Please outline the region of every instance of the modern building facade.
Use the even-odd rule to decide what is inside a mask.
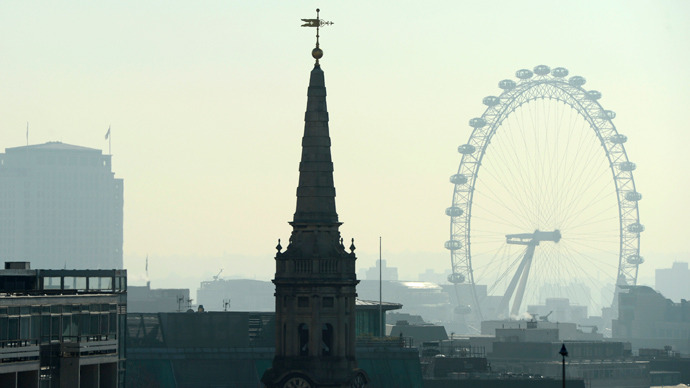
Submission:
[[[56,269],[60,268],[81,269],[123,269],[123,180],[115,178],[111,168],[111,155],[105,155],[99,150],[56,142],[9,148],[0,154],[0,259],[8,261],[30,261],[34,268]]]
[[[690,270],[687,262],[674,262],[671,268],[660,268],[655,270],[655,290],[675,302],[679,302],[683,299],[690,300],[690,282],[687,280],[690,279]]]
[[[6,263],[5,270],[0,270],[0,387],[19,388],[124,388],[125,380],[126,276],[126,270],[30,270],[28,263]]]
[[[268,387],[365,387],[369,380],[366,373],[357,367],[355,348],[355,304],[356,296],[355,247],[353,239],[347,250],[339,231],[340,223],[336,211],[333,177],[324,74],[319,64],[322,54],[318,46],[312,51],[316,62],[310,76],[301,159],[296,209],[291,225],[293,230],[285,252],[279,240],[276,250],[275,297],[276,329],[275,354],[271,368],[264,373],[261,381]]]

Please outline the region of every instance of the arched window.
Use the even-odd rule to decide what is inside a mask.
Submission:
[[[322,327],[322,341],[321,345],[322,349],[322,356],[329,356],[332,354],[333,338],[333,328],[331,324],[325,323]]]
[[[298,326],[299,348],[299,356],[307,356],[309,353],[309,329],[307,324],[302,323]]]

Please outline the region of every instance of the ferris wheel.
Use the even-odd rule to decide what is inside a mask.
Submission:
[[[571,302],[587,306],[593,310],[611,305],[616,285],[636,285],[638,268],[644,261],[640,253],[640,233],[645,230],[639,219],[638,203],[642,197],[636,189],[633,175],[636,165],[629,160],[624,145],[628,138],[618,132],[612,121],[616,115],[600,105],[601,92],[583,88],[587,80],[580,76],[568,77],[568,69],[539,65],[532,70],[522,69],[516,72],[517,81],[506,79],[499,82],[500,95],[485,97],[482,101],[487,107],[482,116],[469,120],[472,132],[467,143],[457,147],[462,160],[456,173],[449,178],[454,187],[452,205],[445,210],[450,219],[450,238],[444,245],[450,251],[452,271],[448,278],[455,286],[459,302],[457,312],[493,316],[515,316],[525,311],[527,305],[543,303],[545,298],[569,298]]]

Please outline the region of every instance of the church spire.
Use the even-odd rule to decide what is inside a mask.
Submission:
[[[338,218],[335,207],[335,189],[333,179],[333,166],[330,149],[331,143],[329,133],[324,73],[320,67],[319,60],[323,56],[323,52],[319,47],[319,26],[334,24],[319,19],[317,10],[317,19],[302,19],[304,26],[317,28],[316,39],[316,46],[312,51],[312,56],[317,60],[311,73],[308,91],[308,98],[305,119],[304,135],[302,139],[302,152],[299,170],[300,174],[297,192],[297,205],[292,224],[338,224]]]
[[[285,252],[280,242],[276,245],[275,302],[276,347],[272,367],[265,371],[261,381],[269,388],[303,387],[308,388],[324,387],[341,388],[364,387],[369,380],[365,371],[358,369],[356,359],[356,319],[355,309],[357,280],[355,270],[354,241],[347,253],[339,229],[340,224],[335,207],[335,192],[331,156],[324,74],[318,62],[323,53],[319,47],[317,31],[317,44],[311,54],[316,60],[310,76],[301,158],[296,210],[291,224],[293,229]],[[319,28],[327,23],[319,19],[317,9],[317,19],[302,19],[306,26]]]

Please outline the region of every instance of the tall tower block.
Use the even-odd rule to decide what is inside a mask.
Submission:
[[[353,240],[347,251],[340,235],[338,217],[335,206],[335,190],[333,178],[324,75],[318,61],[323,55],[318,42],[318,27],[328,24],[320,19],[315,19],[303,19],[305,26],[317,27],[317,44],[311,55],[317,60],[310,76],[301,159],[296,209],[291,225],[293,229],[286,251],[278,242],[276,258],[275,290],[276,324],[276,349],[272,367],[265,372],[261,380],[268,388],[357,387],[366,387],[368,379],[366,373],[358,369],[355,354],[355,301],[356,297],[355,248]]]

